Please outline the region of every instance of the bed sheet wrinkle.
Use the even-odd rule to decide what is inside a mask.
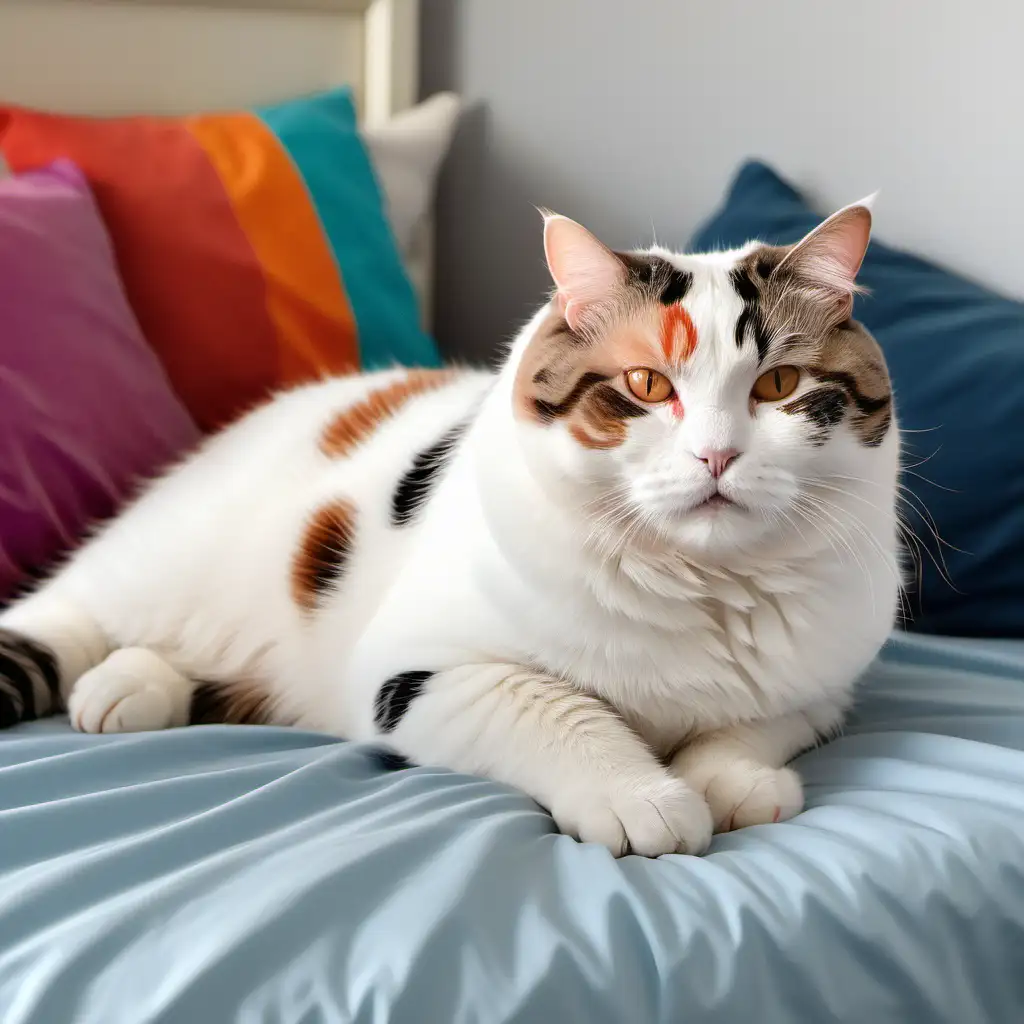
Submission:
[[[30,724],[0,735],[0,1022],[6,1024],[167,1024],[333,1021],[401,1024],[586,1020],[588,1024],[823,1021],[1018,1024],[1024,987],[1024,644],[896,636],[863,680],[847,735],[800,758],[809,807],[793,821],[717,836],[706,858],[615,859],[554,833],[551,819],[523,795],[491,782],[428,768],[392,766],[374,750],[295,730],[207,726],[148,735],[91,737],[73,734],[62,720]]]

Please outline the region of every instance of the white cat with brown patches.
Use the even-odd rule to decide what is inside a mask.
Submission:
[[[803,807],[800,781],[786,762],[839,726],[857,680],[893,624],[899,586],[895,506],[899,443],[884,360],[874,340],[848,316],[871,221],[864,203],[843,209],[794,247],[750,246],[717,254],[613,253],[574,221],[548,215],[543,236],[555,294],[519,334],[500,373],[404,370],[333,380],[284,393],[219,435],[153,486],[38,590],[0,615],[0,722],[32,717],[66,706],[75,727],[92,733],[155,729],[213,720],[287,723],[390,746],[413,761],[484,775],[520,787],[549,810],[563,831],[622,853],[701,852],[715,830],[789,818]]]

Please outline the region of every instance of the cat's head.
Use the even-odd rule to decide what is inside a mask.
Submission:
[[[752,550],[779,532],[799,533],[813,497],[821,514],[826,488],[849,491],[859,479],[882,487],[875,499],[891,503],[898,453],[889,376],[880,347],[861,325],[850,319],[857,274],[868,244],[871,216],[867,200],[840,210],[794,246],[780,247],[751,243],[736,251],[682,256],[658,248],[636,253],[613,252],[579,224],[558,215],[545,215],[544,244],[555,291],[549,305],[532,321],[513,353],[515,415],[530,436],[529,449],[560,477],[605,500],[590,505],[610,521],[643,522],[663,536],[693,551]]]

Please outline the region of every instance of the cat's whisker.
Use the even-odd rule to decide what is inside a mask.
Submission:
[[[919,583],[922,563],[920,553],[921,547],[918,539],[909,528],[897,518],[897,529],[904,537],[908,545],[906,549],[911,556],[915,570],[915,580]],[[912,620],[912,614],[909,604],[909,594],[902,574],[897,563],[892,563],[891,570],[897,585],[897,594],[900,605],[900,613],[904,624]],[[888,564],[889,560],[880,547],[877,540],[860,524],[857,531],[869,542]],[[860,497],[846,492],[841,492],[853,497]],[[851,515],[848,509],[844,514]]]
[[[907,485],[897,482],[898,500],[904,501],[910,509],[918,515],[939,547],[938,555],[942,563],[941,567],[936,563],[936,567],[943,575],[944,580],[952,587],[952,583],[948,575],[948,569],[940,548],[945,547],[963,554],[969,554],[944,539],[939,532],[937,523],[922,498]],[[861,484],[870,483],[860,478],[838,474],[828,474],[833,479],[843,479]],[[902,516],[898,509],[897,515],[902,526],[912,533],[909,523]],[[808,485],[825,486],[821,481],[808,481]],[[860,500],[865,499],[850,492],[843,492]],[[931,558],[935,562],[935,555]]]
[[[909,467],[903,467],[903,472],[939,489],[952,494],[959,494],[963,492],[958,489],[949,487],[938,483],[918,473],[913,469]]]
[[[844,535],[842,520],[836,516],[826,507],[822,504],[817,504],[817,512],[835,527],[834,535],[849,553],[864,574],[868,587],[873,609],[874,609],[875,595],[874,583],[869,568],[852,543],[850,538]]]

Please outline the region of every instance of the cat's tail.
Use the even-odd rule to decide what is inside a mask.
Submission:
[[[62,710],[73,685],[81,675],[101,662],[110,651],[109,641],[94,618],[78,606],[57,597],[45,589],[15,604],[0,614],[0,728],[6,728],[24,721],[42,717]]]

